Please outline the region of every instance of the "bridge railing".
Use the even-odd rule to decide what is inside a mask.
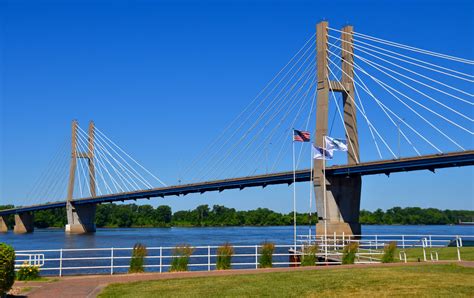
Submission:
[[[122,248],[113,247],[109,248],[71,249],[36,250],[29,250],[17,251],[17,266],[27,262],[31,262],[31,255],[41,255],[41,262],[40,271],[42,275],[59,275],[57,276],[84,274],[116,274],[127,273],[132,255],[133,248]],[[291,245],[275,245],[272,263],[273,267],[300,266],[303,248],[307,245],[317,243],[320,250],[316,253],[317,260],[314,265],[329,264],[341,264],[343,249],[348,243],[359,242],[359,247],[356,257],[355,263],[379,263],[383,253],[383,246],[394,239],[399,239],[394,236],[386,235],[370,239],[366,238],[360,239],[353,237],[340,237],[336,235],[336,238],[323,241],[317,238],[300,242],[297,246]],[[445,254],[436,250],[447,247],[451,240],[446,239],[439,239],[435,236],[412,239],[411,235],[405,235],[405,241],[404,246],[398,245],[400,249],[399,261],[407,261],[407,254],[409,260],[413,259],[413,255],[417,253],[424,256],[423,260],[430,258],[434,261],[443,258]],[[171,268],[175,247],[148,247],[144,267],[146,272],[168,272]],[[259,268],[259,262],[262,255],[261,251],[262,245],[239,245],[234,247],[234,252],[231,265],[233,269],[254,269]],[[216,269],[218,246],[193,246],[194,251],[190,256],[188,267],[190,271],[210,271]],[[451,260],[461,260],[462,240],[467,239],[474,240],[474,236],[448,236],[456,240],[455,255]],[[419,252],[410,251],[413,249]]]

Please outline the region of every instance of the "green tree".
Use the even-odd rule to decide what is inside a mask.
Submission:
[[[172,212],[171,207],[164,205],[158,206],[155,212],[155,215],[158,222],[163,224],[166,225],[170,224],[172,220]]]

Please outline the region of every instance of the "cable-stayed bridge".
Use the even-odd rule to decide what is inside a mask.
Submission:
[[[94,232],[95,204],[234,189],[309,181],[313,183],[317,209],[330,232],[360,234],[359,216],[362,176],[399,172],[467,166],[474,164],[474,154],[472,150],[473,74],[474,61],[403,44],[356,32],[350,25],[340,29],[331,28],[327,22],[317,24],[316,34],[312,35],[289,61],[233,121],[182,171],[179,183],[169,186],[130,155],[91,122],[87,130],[83,130],[75,120],[72,126],[72,140],[67,140],[52,160],[48,168],[18,207],[0,211],[0,230],[7,231],[4,217],[15,213],[15,232],[33,231],[33,211],[66,207],[68,216],[66,231],[74,233]],[[313,144],[323,148],[325,135],[345,138],[349,147],[347,153],[335,153],[334,161],[312,160],[310,143],[292,143],[293,128],[311,131]],[[321,232],[321,225],[317,224],[317,232]]]

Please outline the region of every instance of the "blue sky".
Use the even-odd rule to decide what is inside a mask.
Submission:
[[[69,137],[71,119],[78,119],[83,127],[92,118],[100,129],[170,185],[176,183],[183,169],[255,96],[314,32],[316,23],[326,18],[335,29],[351,23],[359,32],[447,54],[473,59],[474,18],[472,1],[152,1],[0,1],[1,32],[1,140],[0,203],[19,204],[56,151]],[[427,171],[364,178],[362,208],[371,210],[396,206],[414,206],[456,209],[474,209],[473,168],[439,170],[436,174]],[[152,204],[170,204],[174,210],[189,209],[201,204],[221,204],[241,209],[265,207],[284,212],[292,210],[292,189],[285,186],[265,188],[152,200]],[[298,210],[308,210],[308,184],[298,186]],[[462,144],[472,150],[472,136]],[[361,146],[370,148],[369,141],[363,141]],[[472,107],[465,112],[472,117]]]

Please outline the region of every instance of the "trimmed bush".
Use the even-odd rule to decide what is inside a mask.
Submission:
[[[390,263],[395,262],[395,255],[397,247],[397,243],[396,241],[392,241],[384,246],[384,253],[381,260],[382,263]]]
[[[312,244],[314,245],[308,245],[303,247],[303,253],[301,256],[301,266],[315,266],[316,260],[317,262],[317,254],[319,250],[319,248],[317,244]]]
[[[2,296],[6,294],[10,290],[13,285],[15,277],[14,265],[15,263],[15,253],[14,249],[10,246],[4,243],[0,243],[0,295]]]
[[[146,246],[140,243],[136,243],[133,248],[132,255],[130,262],[129,273],[140,273],[144,272],[144,266],[145,258],[147,255],[147,251]]]
[[[38,266],[29,265],[28,262],[24,262],[20,268],[17,273],[17,280],[22,281],[27,281],[39,279],[39,271],[40,271]]]
[[[351,242],[353,243],[349,243],[348,245],[344,247],[342,259],[342,264],[354,264],[357,251],[358,251],[359,245],[357,242]]]
[[[222,270],[231,269],[231,264],[232,256],[234,252],[233,246],[229,243],[225,243],[224,245],[218,247],[217,252],[217,256],[216,267],[218,270]]]
[[[263,242],[262,245],[260,249],[260,253],[261,255],[259,261],[259,267],[262,268],[271,268],[272,266],[272,259],[275,246],[273,243],[269,242]]]
[[[173,258],[172,258],[170,271],[172,272],[183,271],[188,271],[188,266],[190,257],[194,251],[194,248],[189,245],[185,244],[187,245],[176,246],[174,250],[173,251]]]

